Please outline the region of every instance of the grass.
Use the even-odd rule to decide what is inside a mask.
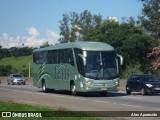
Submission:
[[[0,61],[0,65],[11,65],[14,67],[12,68],[16,68],[18,71],[22,71],[24,67],[28,68],[30,62],[30,65],[33,65],[31,64],[32,60],[32,55],[29,56],[25,56],[15,57],[10,57],[4,58],[1,60]]]
[[[37,120],[52,120],[50,119],[55,120],[100,120],[100,118],[92,117],[91,116],[80,113],[72,112],[62,108],[57,109],[53,109],[43,106],[37,106],[25,104],[21,104],[12,102],[0,102],[0,115],[1,113],[1,112],[8,111],[10,112],[11,111],[15,112],[20,113],[24,112],[24,113],[28,111],[33,112],[38,112],[42,113],[42,117],[41,119],[41,117],[37,118],[29,118],[25,117],[21,118],[20,117],[4,118],[0,117],[1,120],[32,120],[30,119]],[[43,117],[45,114],[46,116],[47,117]]]

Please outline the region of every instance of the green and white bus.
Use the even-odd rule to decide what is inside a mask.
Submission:
[[[117,55],[113,47],[105,43],[99,42],[85,42],[77,41],[79,42],[64,43],[34,50],[33,55],[33,85],[37,87],[42,88],[43,91],[46,92],[51,89],[65,90],[70,91],[72,95],[77,95],[78,92],[97,92],[101,94],[99,95],[105,96],[108,90],[109,91],[117,91],[118,84],[119,80],[118,73],[119,73],[118,68],[119,64],[123,64],[123,58],[119,55]]]

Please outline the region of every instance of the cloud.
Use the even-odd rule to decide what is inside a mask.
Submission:
[[[28,28],[27,29],[28,33],[32,36],[38,36],[39,34],[38,30],[36,28],[32,27]]]
[[[47,30],[46,33],[46,38],[43,38],[39,37],[40,35],[39,31],[34,27],[29,27],[26,29],[29,35],[30,36],[25,37],[27,36],[19,36],[19,35],[15,37],[10,36],[8,33],[4,32],[0,38],[0,44],[1,44],[3,48],[18,47],[22,47],[23,43],[24,45],[25,46],[34,47],[38,47],[46,42],[48,42],[48,43],[53,45],[57,43],[58,43],[58,39],[60,38],[59,34],[51,30]]]

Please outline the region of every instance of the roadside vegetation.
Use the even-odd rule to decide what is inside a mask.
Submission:
[[[28,117],[19,118],[21,117],[4,118],[0,118],[2,120],[32,120],[30,119],[37,120],[52,120],[50,119],[55,120],[101,120],[100,118],[92,117],[88,115],[81,113],[72,112],[67,110],[68,109],[61,108],[57,109],[53,109],[48,107],[42,106],[38,106],[25,104],[21,104],[12,102],[0,102],[0,112],[7,111],[11,111],[19,113],[26,112],[34,113],[36,112],[40,112],[42,114],[42,117],[26,118]],[[43,117],[44,114],[45,117]]]
[[[1,59],[0,62],[0,76],[6,76],[10,73],[18,73],[16,72],[21,73],[25,76],[28,76],[29,63],[30,65],[30,69],[32,66],[32,55],[28,55],[30,56],[26,56],[12,57],[6,57]]]

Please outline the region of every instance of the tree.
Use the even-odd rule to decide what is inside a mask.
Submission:
[[[50,46],[48,41],[47,41],[42,45],[39,47],[42,48]]]
[[[68,14],[63,14],[62,16],[63,18],[61,22],[60,20],[60,35],[62,36],[59,41],[62,42],[72,42],[78,40],[85,40],[90,41],[91,39],[92,34],[94,29],[99,26],[102,22],[102,16],[100,15],[92,15],[88,10],[84,10],[83,12],[79,14],[75,12],[71,12],[68,16]]]
[[[0,50],[2,47],[1,42],[0,44]]]
[[[122,23],[119,23],[114,21],[106,20],[101,24],[99,28],[96,28],[93,32],[92,38],[94,38],[98,41],[106,42],[106,43],[110,44],[116,49],[117,53],[121,54],[124,58],[124,69],[127,69],[127,66],[132,67],[138,65],[136,66],[140,66],[140,70],[144,72],[148,72],[149,70],[149,61],[147,58],[147,54],[152,48],[155,44],[155,42],[153,38],[149,35],[143,31],[143,30],[140,26],[136,26],[136,22],[131,16],[131,18],[127,20],[123,20]]]
[[[143,3],[142,16],[140,16],[140,20],[142,25],[146,31],[150,34],[159,42],[160,42],[160,0],[138,0],[141,1]]]
[[[154,57],[154,62],[153,60],[151,64],[152,66],[153,71],[154,70],[158,70],[156,69],[160,68],[160,46],[156,47],[153,48],[151,53],[148,53],[148,57]]]
[[[59,28],[60,28],[60,34],[62,37],[58,40],[63,43],[65,42],[69,42],[71,40],[69,39],[70,35],[69,22],[69,16],[66,14],[61,15],[63,16],[63,20],[59,22],[61,23],[59,24],[61,24]]]

